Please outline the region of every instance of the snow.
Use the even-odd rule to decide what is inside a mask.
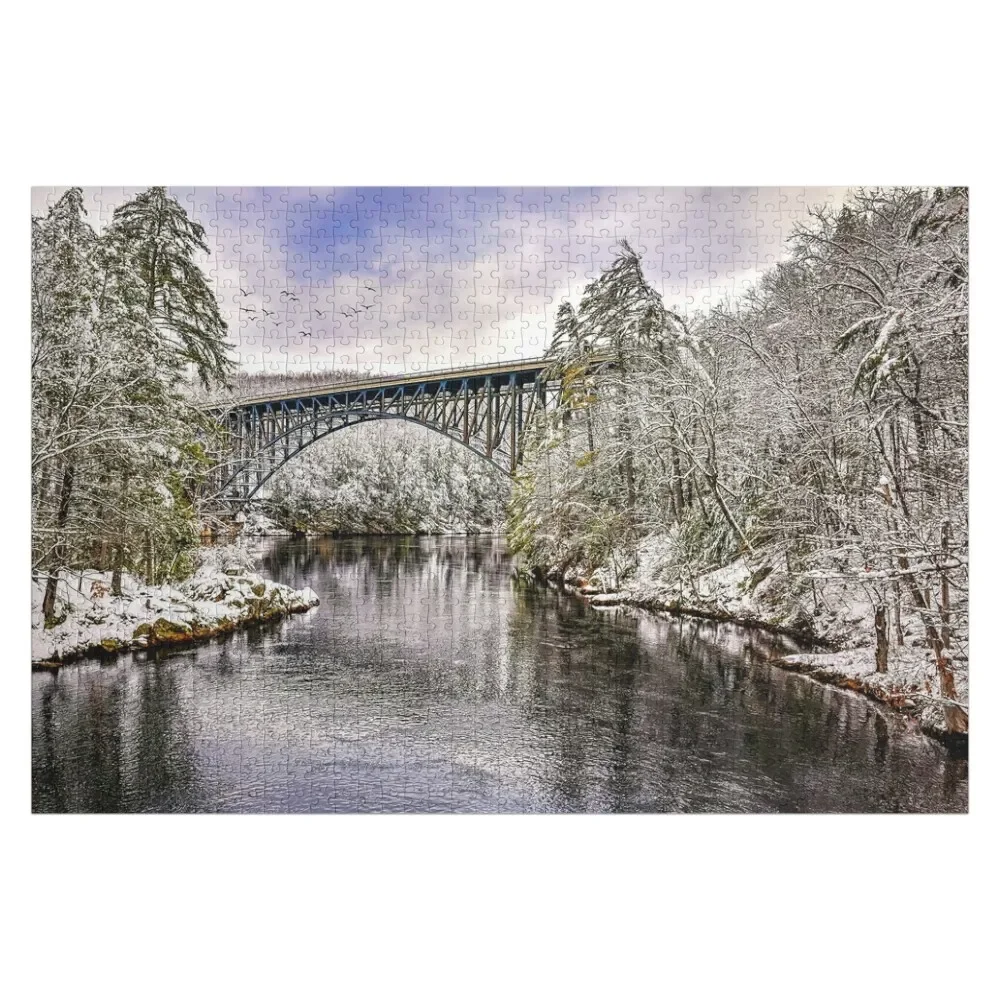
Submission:
[[[264,513],[258,510],[251,509],[245,515],[242,525],[241,534],[248,537],[255,536],[290,535],[290,531],[282,527]]]
[[[854,689],[915,717],[925,731],[938,735],[946,732],[938,676],[930,650],[921,641],[922,629],[916,620],[903,619],[904,645],[891,641],[887,673],[875,672],[874,610],[864,585],[874,574],[845,573],[834,577],[808,571],[788,573],[784,551],[778,546],[759,550],[708,572],[689,575],[678,569],[677,553],[669,533],[646,538],[639,548],[639,563],[633,576],[617,590],[609,584],[611,575],[605,570],[586,575],[577,568],[557,576],[599,610],[625,603],[655,611],[691,614],[784,632],[831,647],[830,651],[784,657],[778,663],[828,682]],[[968,705],[968,670],[953,664],[958,704]]]
[[[165,506],[169,508],[173,506],[173,497],[165,485],[161,483],[157,483],[154,488],[158,495],[159,495]]]
[[[889,650],[887,671],[879,674],[875,669],[874,648],[867,647],[851,650],[789,655],[778,659],[777,663],[814,676],[820,679],[857,690],[881,702],[906,711],[917,719],[924,730],[939,735],[947,732],[943,709],[948,702],[937,695],[936,673],[925,649],[913,646],[893,646]],[[968,705],[968,672],[955,670],[957,702],[965,709]]]
[[[101,650],[113,652],[201,638],[235,629],[243,624],[306,611],[320,603],[316,594],[309,588],[298,590],[264,579],[252,571],[250,555],[233,545],[204,550],[203,561],[194,575],[179,585],[146,586],[123,573],[120,597],[111,596],[111,574],[94,570],[74,571],[59,580],[54,618],[57,624],[45,629],[41,608],[45,581],[32,580],[32,662],[58,661]]]

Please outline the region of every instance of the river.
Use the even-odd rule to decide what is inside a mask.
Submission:
[[[264,575],[296,587],[311,586],[323,601],[314,611],[197,646],[72,663],[57,671],[32,673],[32,803],[35,812],[362,812],[750,812],[965,811],[968,793],[968,761],[914,730],[913,725],[858,695],[825,686],[764,662],[788,640],[731,626],[623,610],[597,611],[572,595],[511,579],[511,557],[494,538],[268,539],[261,552]]]

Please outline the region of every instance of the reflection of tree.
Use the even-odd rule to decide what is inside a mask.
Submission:
[[[122,812],[122,767],[124,758],[121,732],[122,696],[120,683],[105,683],[101,675],[74,670],[68,674],[64,669],[41,693],[33,741],[33,809],[56,812]]]
[[[638,749],[632,736],[637,662],[643,653],[632,629],[611,630],[580,601],[530,580],[516,584],[515,599],[507,625],[511,641],[511,661],[534,671],[518,705],[528,725],[544,726],[548,736],[554,728],[558,748],[549,776],[564,807],[580,809],[607,802],[612,809],[626,810],[636,795],[635,778]],[[551,715],[561,721],[553,727],[547,724]]]
[[[57,678],[45,676],[40,701],[40,707],[33,725],[32,742],[32,811],[48,811],[63,812],[68,810],[59,764],[58,753],[59,742],[55,733],[58,690]]]
[[[187,727],[177,679],[178,665],[157,665],[152,662],[139,666],[137,695],[129,695],[129,669],[94,670],[65,668],[40,692],[33,736],[33,809],[52,812],[121,812],[184,809],[193,806],[196,783],[195,752]]]
[[[874,721],[875,731],[875,746],[874,750],[875,760],[880,764],[884,764],[887,758],[889,747],[890,746],[888,725],[885,719],[880,713],[876,713]]]
[[[945,802],[950,802],[960,798],[965,798],[961,789],[962,785],[968,781],[968,757],[961,754],[949,753],[942,766],[942,793]]]
[[[487,535],[477,539],[401,536],[379,536],[379,538],[316,536],[294,540],[278,539],[266,545],[261,558],[265,574],[299,586],[309,582],[316,589],[315,577],[336,579],[349,569],[368,577],[375,575],[401,577],[429,565],[444,571],[456,569],[472,573],[507,565],[508,561],[501,542]]]
[[[598,799],[608,809],[665,808],[742,808],[734,789],[747,789],[749,808],[806,809],[866,809],[903,808],[893,788],[921,787],[920,768],[936,755],[932,747],[924,758],[898,740],[900,727],[859,698],[770,665],[766,660],[786,646],[783,638],[721,623],[619,612],[595,614],[581,603],[530,581],[520,583],[511,623],[515,656],[535,657],[534,695],[545,710],[590,718],[589,730],[567,725],[559,730],[558,785],[570,808]],[[962,779],[960,766],[951,768],[952,786],[942,801],[952,801]],[[552,644],[553,630],[566,642]]]
[[[897,722],[856,698],[765,663],[778,639],[713,622],[665,618],[623,610],[598,613],[576,598],[540,585],[511,582],[504,548],[490,539],[314,539],[280,542],[269,550],[273,576],[316,588],[325,603],[307,621],[267,625],[228,636],[203,656],[152,654],[127,668],[63,668],[57,678],[35,676],[33,722],[33,803],[40,810],[184,810],[215,802],[197,755],[214,754],[220,782],[237,783],[224,752],[230,738],[270,748],[303,741],[299,763],[310,768],[341,734],[342,763],[416,764],[409,781],[435,767],[455,776],[454,807],[590,810],[927,808],[961,801],[965,762],[949,760],[912,738],[900,739]],[[202,724],[218,730],[208,745],[195,741]]]
[[[79,764],[89,780],[78,785],[78,791],[83,793],[83,801],[76,804],[76,808],[91,812],[122,812],[122,773],[123,755],[121,725],[122,711],[122,692],[120,683],[103,684],[98,676],[85,681],[86,694],[79,708]]]
[[[197,781],[196,751],[193,745],[178,682],[178,668],[164,664],[144,667],[139,685],[138,722],[134,745],[130,747],[135,764],[134,787],[130,787],[130,809],[145,810],[161,810],[182,807],[191,802],[195,794]]]
[[[636,693],[636,662],[638,654],[619,663],[612,691],[613,710],[612,721],[614,738],[611,750],[611,769],[609,782],[614,811],[621,812],[635,807],[640,781],[638,770],[639,742],[633,737],[634,705]]]

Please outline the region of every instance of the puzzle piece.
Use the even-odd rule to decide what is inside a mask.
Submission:
[[[253,547],[256,566],[233,562],[239,550],[216,544],[198,550],[198,572],[116,576],[107,566],[128,548],[116,533],[91,541],[58,573],[57,604],[45,611],[45,576],[33,580],[33,636],[46,662],[67,651],[121,655],[33,676],[33,791],[36,809],[71,811],[647,811],[887,808],[962,809],[967,789],[964,764],[854,696],[778,672],[771,661],[799,650],[798,640],[697,619],[675,620],[614,609],[626,492],[605,488],[627,465],[607,459],[622,440],[654,470],[650,518],[671,506],[670,541],[695,546],[690,513],[699,505],[715,545],[733,519],[726,499],[750,491],[751,519],[777,500],[754,479],[766,452],[785,478],[786,401],[763,380],[747,391],[755,413],[716,415],[711,348],[699,360],[678,325],[670,356],[661,342],[642,363],[676,363],[629,421],[606,419],[593,443],[591,361],[556,385],[547,358],[561,305],[579,301],[627,242],[642,258],[642,275],[669,310],[691,322],[748,291],[787,251],[787,240],[818,204],[837,210],[843,188],[571,188],[174,187],[168,190],[205,233],[198,262],[218,302],[238,369],[233,394],[201,407],[215,421],[195,441],[227,507],[225,529]],[[526,510],[582,520],[604,565],[574,552],[556,571],[593,606],[537,580],[528,586],[501,536],[509,497]],[[787,553],[740,579],[749,544],[733,565],[707,571],[712,590],[740,606],[776,575],[811,583]],[[88,220],[99,234],[140,188],[84,188]],[[194,508],[193,489],[179,472],[129,505],[145,512],[161,501]],[[710,431],[734,436],[747,474],[722,483]],[[150,517],[125,553],[135,567],[161,540]],[[818,446],[806,455],[811,501],[827,472]],[[113,464],[98,481],[112,519],[118,514]],[[33,189],[32,214],[44,216],[64,191]],[[689,583],[657,569],[655,599]],[[638,369],[613,387],[625,399],[648,375]],[[774,357],[785,347],[780,318],[767,317]],[[666,534],[652,535],[648,556],[655,567]],[[796,390],[814,371],[795,356]],[[276,526],[311,537],[258,537]],[[831,417],[790,417],[813,430]],[[521,478],[526,433],[533,470]],[[548,554],[541,527],[530,542]],[[196,557],[178,544],[174,562]],[[37,490],[47,497],[66,474]],[[216,432],[229,452],[211,450]],[[679,388],[657,394],[676,374]],[[955,604],[942,617],[956,627]],[[77,569],[88,558],[102,570]]]

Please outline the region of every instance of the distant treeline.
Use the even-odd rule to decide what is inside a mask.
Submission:
[[[192,386],[192,397],[200,402],[235,402],[271,394],[287,395],[301,389],[306,390],[316,386],[354,381],[363,376],[356,371],[348,369],[329,369],[320,371],[282,373],[278,372],[253,373],[240,370],[233,374],[225,385],[217,384],[208,389],[201,385]]]
[[[260,507],[281,526],[290,530],[356,534],[361,533],[386,534],[451,531],[468,532],[487,531],[502,527],[510,488],[509,479],[473,452],[439,434],[391,419],[364,424],[331,435],[302,452],[276,473],[268,485]]]

